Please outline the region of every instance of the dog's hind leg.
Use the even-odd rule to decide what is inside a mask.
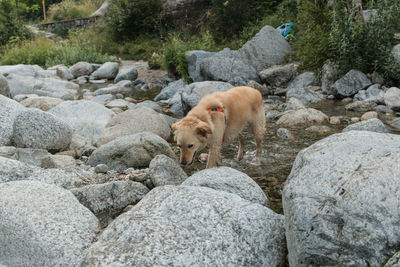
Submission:
[[[261,163],[262,145],[266,129],[265,126],[265,116],[264,109],[260,108],[257,113],[255,120],[251,121],[250,124],[250,129],[254,136],[256,143],[256,152],[255,157],[252,163],[252,164],[256,165],[260,165]]]
[[[237,160],[239,161],[242,160],[243,157],[245,153],[244,146],[244,139],[242,134],[240,132],[238,136],[239,142],[239,148],[237,156]]]

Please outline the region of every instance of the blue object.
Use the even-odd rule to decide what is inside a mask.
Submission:
[[[286,24],[282,24],[279,28],[280,30],[280,34],[285,37],[289,34],[292,33],[292,32],[294,28],[294,23],[284,23]]]

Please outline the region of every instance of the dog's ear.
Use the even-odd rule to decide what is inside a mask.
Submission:
[[[207,123],[201,122],[203,123],[199,123],[199,124],[196,128],[196,133],[201,136],[203,137],[207,137],[207,134],[211,134],[212,133],[211,129]]]

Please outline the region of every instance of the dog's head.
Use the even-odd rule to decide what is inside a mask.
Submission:
[[[174,133],[174,138],[178,145],[180,149],[180,163],[183,165],[190,165],[193,161],[193,159],[197,151],[202,149],[206,147],[208,140],[209,135],[212,133],[210,126],[206,123],[197,119],[197,118],[186,117],[178,122],[171,125],[171,127]]]

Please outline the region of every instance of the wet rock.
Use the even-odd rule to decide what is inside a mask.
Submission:
[[[8,83],[7,79],[1,74],[0,75],[0,95],[6,96],[7,97],[11,97],[10,89]]]
[[[63,100],[59,98],[50,97],[42,96],[38,96],[36,97],[29,97],[21,101],[22,102],[19,103],[28,108],[35,108],[40,109],[43,111],[47,111],[61,103]]]
[[[359,91],[364,89],[371,85],[372,83],[365,74],[357,70],[350,70],[349,72],[334,83],[331,88],[332,92],[336,95],[338,95],[342,97],[346,97],[351,96],[355,94]]]
[[[395,87],[391,87],[385,92],[384,97],[384,102],[387,106],[393,110],[397,111],[400,110],[400,89]]]
[[[61,187],[68,189],[72,188],[83,183],[81,177],[74,173],[64,172],[66,171],[55,169],[44,169],[15,160],[2,157],[0,157],[0,184],[6,182],[12,181],[29,180],[38,181],[50,184],[54,184]]]
[[[114,83],[117,83],[124,80],[133,81],[137,79],[138,75],[137,69],[133,67],[124,67],[119,70],[117,75],[114,80]]]
[[[16,155],[15,159],[16,159],[23,163],[35,166],[40,167],[43,159],[44,158],[51,155],[47,150],[42,149],[22,148],[17,148],[16,151]]]
[[[3,243],[0,247],[1,263],[11,266],[76,266],[80,265],[87,249],[91,244],[99,228],[97,218],[86,208],[80,204],[71,192],[53,185],[32,181],[19,181],[0,184],[0,201],[2,205],[0,211],[0,236]]]
[[[92,211],[93,213],[98,214],[104,212],[110,212],[122,209],[129,205],[133,205],[140,201],[149,191],[149,189],[141,183],[129,181],[115,181],[102,184],[95,184],[73,189],[71,191],[76,197],[80,203]]]
[[[276,214],[264,206],[247,201],[234,194],[203,187],[181,186],[165,186],[155,188],[133,208],[120,216],[109,225],[102,234],[97,242],[91,246],[82,266],[89,266],[101,264],[112,265],[118,261],[121,265],[156,266],[203,266],[207,265],[236,266],[245,264],[251,266],[278,266],[282,264],[285,257],[284,248],[283,216]]]
[[[70,156],[66,155],[48,155],[42,159],[41,166],[42,168],[47,169],[53,168],[55,169],[72,170],[76,167],[76,163],[74,158]]]
[[[198,186],[211,188],[219,191],[223,191],[235,194],[251,202],[260,204],[265,206],[269,206],[269,202],[265,194],[262,190],[257,184],[254,180],[244,173],[228,167],[219,167],[217,168],[206,169],[192,175],[183,182],[181,186]]]
[[[381,133],[385,133],[389,132],[389,130],[387,126],[380,120],[376,118],[372,118],[374,119],[365,120],[348,126],[344,129],[343,128],[343,132],[354,131],[369,131]]]
[[[293,126],[302,125],[317,124],[322,123],[327,120],[328,120],[328,116],[326,115],[322,112],[318,110],[311,108],[304,108],[306,109],[292,110],[286,111],[282,114],[281,115],[279,119],[276,123],[279,125],[286,126]]]
[[[304,72],[293,79],[287,86],[288,89],[293,88],[302,88],[307,87],[313,84],[315,80],[315,76],[314,72]]]
[[[319,87],[315,87],[309,86],[310,87],[298,88],[292,88],[288,90],[286,94],[286,98],[288,99],[293,97],[300,100],[304,105],[307,105],[311,103],[315,103],[323,100],[326,98],[320,93],[315,91],[319,89]]]
[[[48,112],[65,121],[74,129],[75,133],[80,135],[91,141],[91,144],[95,144],[97,141],[106,125],[111,119],[114,115],[114,112],[99,104],[91,101],[81,100],[77,101],[66,101],[49,110]]]
[[[180,80],[172,82],[167,86],[161,90],[161,91],[154,99],[154,101],[166,100],[171,98],[178,92],[182,92],[186,84],[181,78]]]
[[[185,53],[185,56],[188,63],[188,72],[190,77],[193,81],[194,82],[199,82],[204,81],[204,79],[200,71],[200,65],[203,60],[212,56],[216,54],[215,52],[210,52],[199,50],[192,50],[194,51],[189,51]]]
[[[380,266],[397,251],[400,240],[400,227],[398,223],[400,216],[396,207],[399,200],[398,191],[398,179],[400,154],[398,148],[400,136],[362,131],[354,131],[345,133],[332,135],[303,150],[298,154],[284,188],[282,197],[285,217],[285,224],[290,266],[319,266],[323,265],[336,266]]]
[[[103,64],[100,67],[90,75],[90,79],[93,80],[105,79],[110,80],[115,78],[118,72],[119,67],[118,63],[114,62],[107,62]]]
[[[156,156],[155,158],[151,160],[149,167],[149,171],[150,177],[152,182],[155,187],[159,186],[168,185],[180,185],[188,177],[187,175],[176,161],[165,155],[161,154]]]
[[[69,70],[74,77],[75,78],[82,76],[89,75],[94,71],[93,65],[89,63],[85,62],[78,62],[69,68]]]
[[[119,137],[130,135],[147,131],[158,135],[166,140],[168,139],[171,133],[170,128],[164,119],[158,113],[153,110],[145,107],[139,109],[133,110],[129,110],[116,115],[112,118],[103,131],[97,143],[98,146],[105,144]]]
[[[72,134],[72,128],[67,123],[53,115],[37,109],[27,109],[20,112],[15,119],[14,126],[13,143],[18,147],[23,147],[43,149],[50,151],[62,151],[68,148],[71,142]]]
[[[347,110],[361,112],[365,112],[374,110],[376,105],[372,102],[368,101],[357,101],[352,103],[351,103],[345,106],[346,111]]]
[[[282,65],[280,66],[274,66],[270,68],[263,70],[259,73],[260,79],[268,85],[275,87],[283,87],[287,85],[296,75],[297,71],[297,65],[293,64]]]
[[[290,131],[288,129],[284,128],[279,128],[276,133],[279,138],[288,139],[292,139],[294,138]]]
[[[330,132],[331,130],[331,128],[327,126],[323,125],[321,126],[317,126],[313,125],[315,126],[311,126],[307,128],[306,127],[306,131],[318,133],[323,133]]]
[[[13,130],[14,122],[19,113],[25,109],[22,105],[17,102],[2,95],[0,95],[0,116],[1,120],[0,121],[0,146],[10,145],[12,140],[13,134]]]
[[[370,111],[365,113],[361,116],[361,121],[367,120],[369,119],[378,118],[378,113],[374,111]]]
[[[149,132],[144,132],[136,134],[124,136],[120,137],[101,146],[91,154],[87,163],[92,166],[96,166],[102,163],[107,165],[110,169],[117,170],[123,170],[131,167],[135,168],[140,167],[147,167],[152,159],[157,155],[164,154],[174,159],[175,155],[168,143],[159,136]]]

